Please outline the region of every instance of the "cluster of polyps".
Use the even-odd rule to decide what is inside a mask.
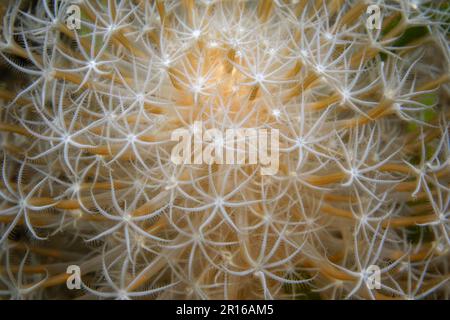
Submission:
[[[383,18],[381,30],[366,30],[366,9],[370,1],[319,0],[279,1],[223,1],[79,0],[81,30],[71,30],[64,22],[69,1],[47,0],[31,4],[26,1],[2,2],[2,37],[0,55],[12,74],[0,87],[1,180],[0,185],[0,294],[8,297],[31,298],[74,297],[132,298],[137,297],[182,298],[299,298],[319,295],[323,298],[448,298],[449,202],[449,72],[448,13],[445,1],[377,1]],[[197,120],[205,128],[279,130],[279,171],[270,177],[261,174],[262,163],[172,163],[172,133],[179,128],[190,130]],[[79,265],[84,291],[66,288],[67,266]],[[378,270],[376,286],[369,285],[372,270]]]

